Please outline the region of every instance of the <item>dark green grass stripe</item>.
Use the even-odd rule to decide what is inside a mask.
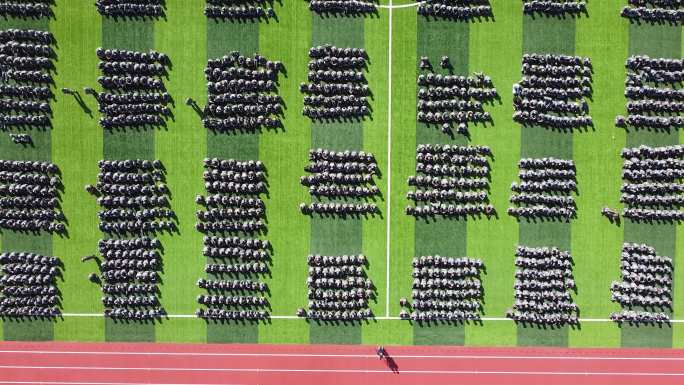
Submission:
[[[630,24],[629,55],[648,55],[652,57],[681,58],[681,27],[666,26],[645,24],[640,25]],[[624,242],[634,242],[645,243],[655,247],[658,254],[672,257],[674,264],[676,253],[676,224],[650,224],[625,221],[624,228]],[[621,329],[621,343],[623,347],[672,347],[673,332],[670,326],[635,326],[623,325]],[[635,147],[640,145],[659,146],[674,145],[679,143],[679,132],[661,133],[643,130],[633,130],[626,133],[626,146]],[[616,256],[616,264],[620,256]]]
[[[251,22],[243,23],[221,22],[208,20],[207,29],[207,58],[216,58],[227,54],[232,51],[239,51],[242,55],[249,56],[259,51],[259,24]],[[207,132],[207,156],[230,159],[251,160],[259,158],[259,134],[247,133],[230,134]],[[210,321],[207,325],[207,342],[214,343],[258,343],[258,324],[249,322],[239,323],[218,323]]]
[[[110,18],[102,18],[102,48],[114,48],[141,51],[146,51],[154,49],[154,23],[150,21],[115,20]],[[113,131],[103,130],[103,159],[155,159],[155,130],[142,130],[131,129]],[[105,318],[105,340],[115,342],[123,341],[146,342],[155,342],[155,328],[153,322],[123,322]]]
[[[575,51],[575,20],[571,18],[562,19],[536,18],[525,16],[523,20],[523,53],[547,53],[572,55]],[[541,127],[521,127],[521,157],[553,157],[565,159],[572,159],[573,153],[573,146],[572,133],[565,133],[551,130]],[[554,246],[566,250],[571,250],[571,224],[566,223],[542,221],[533,222],[521,221],[519,227],[519,243],[528,246]],[[540,328],[533,326],[520,324],[517,328],[518,346],[568,346],[568,328]]]
[[[34,129],[28,130],[21,130],[13,129],[9,132],[24,132],[30,134],[34,143],[33,147],[25,147],[12,143],[7,132],[0,132],[0,159],[50,161],[52,156],[51,145],[51,129],[39,130]],[[3,335],[5,340],[52,340],[54,336],[54,322],[49,320],[8,320],[3,321]],[[39,253],[45,255],[52,255],[52,235],[46,234],[37,235],[7,231],[0,232],[2,239],[2,251],[23,251]],[[0,20],[0,29],[14,28],[44,30],[49,30],[49,21],[45,19],[38,20],[9,18]],[[58,62],[54,62],[57,67]],[[59,286],[59,277],[57,286]]]
[[[359,254],[363,252],[363,219],[337,219],[313,216],[311,220],[311,230],[310,253],[315,254],[339,255],[348,254]],[[354,47],[361,48],[365,47],[364,30],[364,19],[339,17],[322,18],[316,14],[312,14],[312,46],[330,44],[340,47]],[[325,123],[312,122],[311,144],[312,148],[328,148],[334,150],[363,150],[363,123],[359,122]],[[320,344],[360,344],[362,339],[362,329],[360,324],[326,323],[311,321],[309,337],[311,343]],[[371,64],[374,58],[370,58]],[[370,90],[376,92],[380,90]]]
[[[436,72],[446,72],[439,67],[439,62],[442,56],[448,55],[455,74],[468,75],[469,67],[469,24],[442,20],[430,20],[417,15],[417,57],[428,56]],[[414,252],[415,256],[426,255],[437,255],[459,257],[467,255],[467,221],[437,218],[428,220],[416,220],[414,234],[415,239]],[[465,341],[465,325],[444,323],[434,324],[425,324],[413,323],[413,340],[415,345],[463,345]],[[461,135],[456,135],[453,139],[441,132],[440,127],[427,125],[422,123],[416,123],[416,144],[452,144],[467,145],[467,139]]]

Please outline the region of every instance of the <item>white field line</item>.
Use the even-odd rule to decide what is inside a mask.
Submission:
[[[103,313],[64,313],[60,315],[65,318],[70,317],[104,317]],[[585,322],[589,323],[594,322],[600,323],[601,322],[607,322],[611,323],[615,322],[609,319],[595,318],[582,318],[578,319],[581,323]],[[495,321],[498,322],[503,321],[514,322],[510,319],[505,317],[484,317],[479,320],[486,322],[491,322]],[[197,318],[197,316],[193,314],[176,314],[174,315],[166,315],[162,318],[167,318],[171,319],[178,318]],[[296,320],[302,320],[302,317],[294,316],[283,316],[273,315],[268,318],[273,319]],[[383,321],[392,320],[403,320],[401,317],[382,316],[380,317],[374,317],[373,320]],[[671,323],[684,323],[684,319],[676,319],[668,321]]]
[[[391,219],[391,166],[392,128],[392,50],[392,0],[389,0],[389,27],[388,50],[388,124],[387,133],[388,137],[387,146],[387,187],[386,210],[386,290],[385,317],[390,317],[390,263]]]
[[[390,0],[390,1],[389,5],[377,5],[377,8],[382,9],[390,9],[390,11],[393,9],[411,8],[425,3],[428,1],[422,1],[414,3],[402,4],[396,5],[392,5],[392,1]]]
[[[19,365],[3,365],[0,369],[41,370],[93,371],[118,371],[173,372],[220,372],[265,373],[335,373],[358,374],[385,374],[394,373],[389,369],[321,369],[317,368],[307,369],[263,368],[193,368],[171,367],[164,368],[158,367],[117,367],[95,366],[41,366]],[[592,376],[625,377],[684,377],[684,372],[679,373],[641,372],[613,372],[567,371],[494,371],[454,370],[402,370],[400,374],[441,375],[512,375],[535,376]]]
[[[9,354],[70,355],[131,356],[175,356],[198,357],[240,357],[315,358],[377,358],[377,354],[333,354],[301,353],[251,353],[193,352],[168,352],[152,351],[148,352],[132,351],[69,351],[47,350],[0,350],[0,354]],[[489,355],[413,355],[391,354],[392,358],[413,359],[426,359],[431,360],[435,359],[474,360],[524,360],[579,361],[684,361],[684,357],[652,357],[597,356],[547,355],[543,356]]]

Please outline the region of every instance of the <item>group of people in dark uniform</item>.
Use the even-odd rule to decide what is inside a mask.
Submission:
[[[5,252],[0,255],[0,269],[2,273],[0,277],[0,319],[9,318],[17,319],[30,318],[54,318],[60,315],[61,295],[56,283],[62,272],[62,263],[59,258],[44,256],[39,254],[22,252]]]
[[[428,255],[414,258],[412,263],[413,267],[412,304],[404,298],[400,299],[400,304],[403,308],[399,317],[422,323],[439,322],[465,322],[479,320],[483,309],[483,299],[484,293],[480,277],[485,267],[481,260],[467,257],[458,258]]]
[[[624,6],[621,11],[621,16],[636,22],[642,21],[653,24],[666,24],[681,25],[684,20],[684,11],[682,2],[678,0],[628,0],[628,6]]]
[[[428,125],[436,125],[446,134],[452,135],[455,125],[457,133],[468,136],[468,123],[480,124],[492,121],[491,115],[483,109],[483,105],[489,103],[498,98],[498,94],[492,83],[491,78],[481,73],[477,73],[469,77],[459,75],[435,73],[428,57],[424,56],[420,58],[419,69],[430,72],[419,74],[417,82],[418,86],[417,120]],[[452,71],[452,65],[448,56],[443,56],[440,60],[440,67]]]
[[[373,154],[362,151],[334,151],[326,149],[318,148],[309,151],[309,157],[310,163],[304,168],[308,175],[300,177],[300,183],[308,188],[314,202],[300,204],[300,210],[303,214],[339,217],[353,217],[380,214],[380,209],[373,201],[380,193],[379,189],[373,182],[375,176],[379,175],[379,169]],[[342,198],[345,202],[339,202]]]
[[[572,298],[570,291],[576,290],[576,284],[573,277],[573,265],[572,258],[569,252],[560,250],[554,247],[535,247],[517,246],[515,263],[516,267],[515,280],[515,301],[513,307],[506,312],[506,316],[518,323],[542,326],[559,327],[567,325],[579,325],[579,308]]]
[[[297,316],[308,319],[319,321],[329,321],[356,322],[372,318],[373,314],[369,307],[369,302],[376,297],[375,288],[365,271],[368,263],[365,255],[345,255],[339,256],[309,255],[307,259],[309,270],[307,281],[308,293],[308,309],[302,308],[297,309]]]
[[[203,255],[208,259],[205,268],[206,278],[201,278],[197,285],[208,292],[197,297],[198,305],[206,306],[195,311],[198,317],[216,322],[226,322],[238,320],[247,320],[257,322],[268,318],[270,305],[267,296],[268,288],[260,277],[270,272],[271,242],[257,237],[266,229],[265,221],[266,215],[265,206],[259,195],[266,193],[266,169],[263,163],[254,160],[242,161],[232,159],[206,158],[204,162],[205,171],[203,175],[207,196],[198,196],[196,202],[203,207],[196,212],[197,220],[196,229],[205,233]]]
[[[422,144],[417,146],[416,155],[416,176],[409,176],[408,185],[416,188],[407,193],[407,198],[416,204],[406,208],[406,214],[419,218],[440,217],[450,218],[477,217],[484,215],[488,217],[495,214],[494,206],[489,203],[488,195],[490,166],[488,158],[492,156],[490,149],[485,146],[469,146]]]
[[[97,48],[96,53],[100,60],[99,67],[103,74],[97,80],[104,90],[101,94],[91,89],[86,90],[95,96],[99,104],[99,110],[103,115],[100,119],[100,125],[106,129],[121,129],[155,127],[165,126],[165,121],[172,116],[172,112],[167,105],[172,102],[162,79],[168,76],[167,67],[171,64],[167,55],[155,51],[141,52],[126,50]]]
[[[611,288],[612,300],[620,305],[623,309],[618,312],[612,313],[610,317],[613,321],[620,323],[637,324],[643,323],[650,324],[658,324],[669,323],[669,316],[666,312],[672,312],[672,301],[673,263],[670,257],[657,255],[653,247],[645,244],[625,243],[622,248],[621,257],[621,269],[622,281],[612,283]]]
[[[258,54],[251,57],[245,56],[236,51],[232,51],[227,55],[214,59],[210,59],[205,70],[208,92],[208,102],[203,112],[203,125],[209,130],[221,133],[245,132],[249,133],[258,132],[263,129],[278,129],[282,127],[280,119],[283,113],[283,100],[278,94],[277,82],[279,76],[285,69],[282,62],[270,60]]]
[[[681,194],[684,190],[684,186],[681,182],[684,178],[684,146],[680,145],[658,147],[641,146],[636,148],[625,148],[622,152],[623,163],[621,195],[620,200],[625,206],[623,216],[628,219],[638,222],[650,222],[654,221],[669,222],[679,222],[684,220],[684,214],[679,209],[684,201]]]
[[[232,20],[236,21],[245,20],[260,20],[277,19],[277,15],[271,5],[274,0],[242,0],[238,1],[230,0],[206,0],[206,4],[204,13],[208,18],[222,20]]]
[[[312,47],[309,51],[308,78],[309,83],[300,83],[300,92],[305,93],[302,114],[317,122],[342,121],[359,121],[371,115],[368,98],[372,95],[363,72],[367,70],[367,63],[368,57],[366,51],[360,48],[343,48],[330,45]]]
[[[577,191],[576,171],[574,161],[554,158],[523,158],[519,163],[519,176],[520,182],[511,184],[512,195],[509,200],[513,206],[508,208],[508,214],[518,219],[523,218],[529,220],[540,219],[564,221],[568,222],[576,217],[577,210],[572,194]]]
[[[121,17],[126,18],[140,19],[151,18],[153,19],[165,17],[165,0],[96,0],[95,5],[99,13],[103,16],[117,18]]]
[[[565,55],[541,54],[524,54],[522,62],[522,80],[513,86],[513,100],[515,109],[513,120],[523,125],[540,126],[555,130],[568,132],[593,126],[593,122],[587,107],[586,98],[590,98],[592,94],[592,66],[590,58]]]
[[[684,91],[678,88],[684,79],[684,59],[652,58],[642,55],[628,57],[625,65],[627,72],[625,95],[628,100],[627,105],[628,116],[617,116],[615,122],[616,126],[628,129],[642,129],[668,132],[684,127],[684,120],[680,115],[684,110]]]

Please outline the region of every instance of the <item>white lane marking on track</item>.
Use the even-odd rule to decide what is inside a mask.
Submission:
[[[30,366],[9,365],[0,367],[2,369],[60,370],[77,371],[102,371],[106,370],[117,371],[175,372],[235,372],[282,373],[336,373],[359,374],[393,374],[390,368],[384,369],[301,369],[257,368],[189,368],[171,367],[167,368],[153,367],[118,367],[90,366]],[[400,370],[400,374],[465,375],[503,375],[554,376],[599,376],[628,377],[632,376],[641,377],[684,377],[684,373],[632,372],[598,372],[582,371],[578,372],[548,371],[484,371],[462,370]]]
[[[24,350],[0,350],[0,354],[41,354],[104,355],[177,356],[202,356],[253,357],[310,358],[377,358],[377,354],[334,354],[280,353],[247,353],[193,352],[126,352],[104,351],[88,351]],[[551,360],[584,361],[594,360],[599,361],[684,361],[684,357],[627,357],[595,356],[572,356],[568,355],[558,356],[516,356],[494,355],[410,355],[392,354],[392,358],[421,359],[475,359],[480,360],[484,359],[499,360]]]

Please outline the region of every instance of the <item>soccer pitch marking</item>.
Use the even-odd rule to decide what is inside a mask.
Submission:
[[[104,313],[64,313],[59,316],[67,318],[90,317],[104,317]],[[605,322],[614,323],[616,322],[608,318],[580,318],[579,323],[601,323]],[[501,322],[505,321],[510,322],[514,322],[512,319],[504,317],[482,317],[477,321],[496,322]],[[174,314],[172,315],[166,315],[162,318],[174,319],[193,318],[199,319],[195,314]],[[396,321],[409,321],[400,317],[384,316],[379,317],[373,317],[368,320],[383,321],[391,320]],[[270,316],[266,319],[287,320],[304,320],[305,318],[297,316],[281,316],[273,315],[275,316]],[[674,319],[669,321],[670,324],[680,323],[684,323],[684,319]]]
[[[428,1],[423,1],[414,3],[395,5],[392,4],[392,0],[390,0],[388,5],[377,5],[377,8],[384,9],[388,9],[390,10],[390,14],[391,16],[391,11],[392,9],[396,9],[409,8],[416,7],[427,2]],[[391,18],[390,16],[390,20],[391,22]]]

